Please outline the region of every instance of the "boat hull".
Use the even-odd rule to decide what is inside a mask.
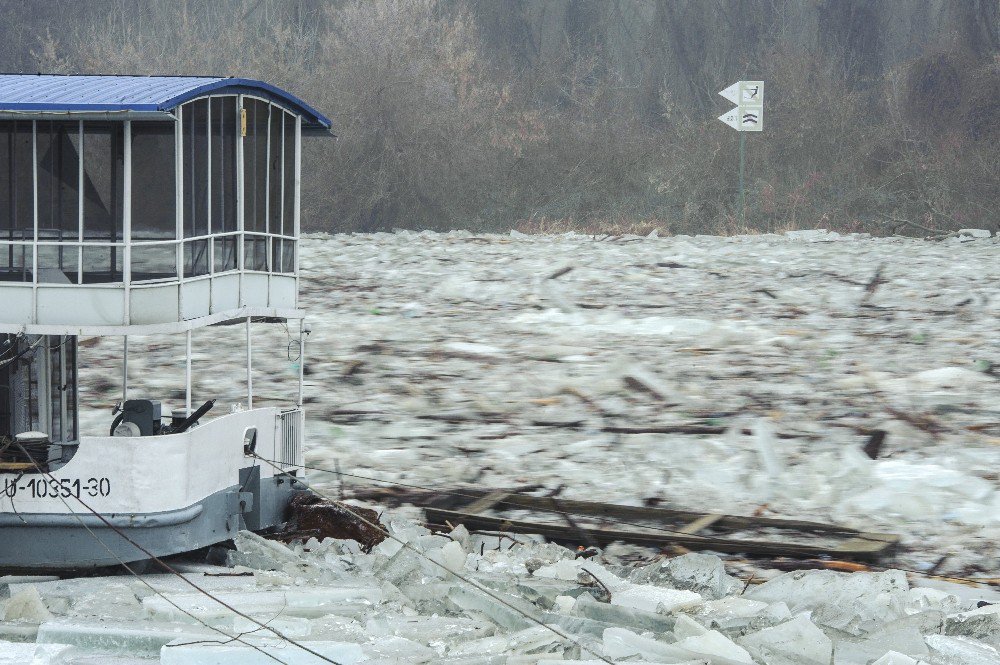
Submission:
[[[163,557],[195,550],[232,539],[236,532],[243,529],[264,530],[277,526],[285,520],[289,500],[304,489],[289,476],[264,479],[257,493],[241,491],[241,486],[234,486],[215,493],[188,507],[160,513],[95,515],[91,514],[0,514],[0,542],[7,544],[0,549],[0,572],[86,570],[149,560],[152,556]]]

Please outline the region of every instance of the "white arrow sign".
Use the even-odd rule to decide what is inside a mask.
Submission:
[[[738,81],[718,93],[725,98],[735,104],[739,104],[740,102],[739,94],[742,81]]]
[[[735,104],[742,105],[763,105],[764,81],[738,81],[718,93],[725,98]]]
[[[763,125],[763,81],[738,81],[718,93],[738,106],[717,118],[738,131],[762,131]]]
[[[741,129],[740,124],[740,118],[739,107],[735,107],[717,118],[735,129]]]

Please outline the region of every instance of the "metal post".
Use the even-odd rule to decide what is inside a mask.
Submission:
[[[298,393],[297,406],[300,410],[303,406],[304,363],[305,339],[306,335],[305,330],[305,323],[304,319],[300,319],[299,326],[299,342]]]
[[[175,158],[175,263],[179,283],[184,281],[184,253],[183,249],[184,227],[184,190],[183,135],[184,128],[183,111],[183,106],[177,108],[177,119],[175,125],[175,144],[174,148]],[[184,288],[180,287],[178,293],[179,312],[184,313],[183,298]]]
[[[294,238],[293,253],[293,270],[295,278],[295,307],[299,307],[299,288],[300,280],[299,275],[301,219],[301,159],[302,117],[296,114],[295,135],[295,141],[293,193],[293,234]]]
[[[127,335],[123,337],[123,363],[122,386],[122,402],[127,401],[128,379],[128,354],[129,350],[128,337]]]
[[[85,152],[83,120],[78,122],[78,181],[77,185],[78,189],[78,237],[77,254],[78,263],[77,278],[77,284],[83,284],[83,257],[84,223],[84,167],[83,160]]]
[[[247,317],[246,322],[246,343],[247,385],[248,397],[247,404],[248,410],[253,409],[252,363],[252,352],[251,329],[251,317]]]
[[[186,331],[186,347],[185,388],[185,407],[187,416],[192,414],[192,407],[192,330]]]
[[[243,95],[237,95],[237,117],[236,122],[238,128],[236,146],[236,164],[237,228],[238,234],[234,236],[237,243],[237,262],[239,286],[239,299],[238,304],[242,307],[245,301],[243,286],[243,274],[245,267],[245,223],[244,162],[244,99]]]
[[[745,165],[745,132],[739,130],[739,192],[740,224],[745,229],[746,223],[745,179],[744,181]]]
[[[37,322],[38,309],[37,304],[38,270],[39,266],[38,261],[39,220],[38,191],[38,160],[37,137],[37,121],[32,120],[32,205],[33,224],[32,247],[32,322]]]
[[[132,176],[131,153],[131,121],[125,120],[123,138],[124,142],[123,155],[123,239],[124,243],[123,256],[124,310],[124,322],[126,326],[130,324],[131,263],[131,226]]]

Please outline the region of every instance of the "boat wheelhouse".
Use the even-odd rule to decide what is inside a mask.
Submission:
[[[302,371],[306,327],[298,299],[302,135],[330,133],[330,121],[290,93],[259,81],[238,78],[182,77],[0,75],[0,569],[88,568],[133,561],[195,549],[229,539],[239,529],[264,530],[280,523],[302,465]],[[246,325],[246,373],[232,380],[246,382],[245,402],[211,411],[214,403],[192,404],[191,333],[195,329],[236,323]],[[253,406],[251,322],[255,321],[298,323],[299,386],[285,408]],[[78,337],[113,336],[121,338],[121,403],[104,432],[79,433]],[[133,395],[128,380],[129,335],[185,335],[185,404],[167,417],[157,395]]]

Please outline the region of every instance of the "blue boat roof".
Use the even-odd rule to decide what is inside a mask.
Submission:
[[[250,94],[268,99],[302,116],[304,127],[327,130],[332,126],[330,120],[295,96],[270,84],[253,79],[194,76],[148,76],[0,74],[0,112],[43,113],[74,112],[122,112],[145,113],[168,112],[187,101],[208,94]]]

